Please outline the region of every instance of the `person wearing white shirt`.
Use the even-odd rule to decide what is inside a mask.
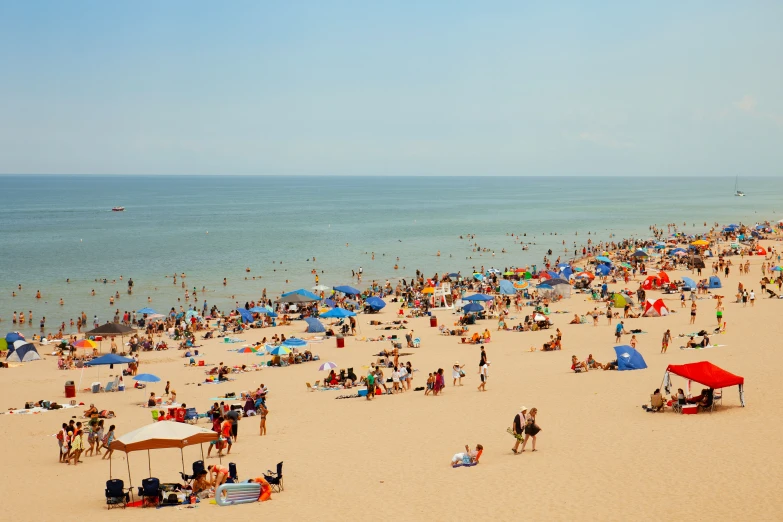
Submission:
[[[400,373],[399,369],[395,367],[395,368],[392,374],[393,389],[393,393],[395,393],[399,392],[400,388]]]
[[[477,387],[479,391],[486,391],[486,383],[488,379],[488,367],[491,363],[488,361],[481,366],[480,373],[481,384]]]
[[[405,383],[410,377],[407,370],[405,366],[401,364],[398,370],[400,382],[400,391],[405,392]]]

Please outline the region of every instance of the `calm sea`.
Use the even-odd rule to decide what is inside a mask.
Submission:
[[[539,263],[547,248],[564,255],[564,240],[572,257],[574,240],[581,247],[590,231],[594,240],[631,236],[648,237],[648,225],[687,222],[686,232],[702,232],[705,224],[776,219],[783,188],[774,178],[742,178],[746,198],[734,197],[734,178],[633,178],[356,177],[0,176],[0,246],[0,314],[3,330],[10,330],[12,312],[33,310],[35,331],[41,316],[47,317],[47,331],[82,311],[103,321],[111,319],[115,309],[132,310],[149,305],[161,312],[185,303],[180,278],[175,287],[170,274],[186,272],[188,289],[199,288],[199,310],[203,299],[226,310],[235,302],[258,298],[265,287],[271,297],[285,290],[314,286],[313,268],[324,285],[352,284],[351,270],[363,267],[364,281],[411,276],[417,268],[427,273]],[[523,239],[534,244],[525,252],[509,233],[527,234]],[[129,276],[136,282],[133,297],[124,293]],[[122,298],[110,307],[109,295],[118,291]],[[474,244],[496,253],[473,252]],[[126,212],[111,212],[112,206],[125,206]],[[475,233],[474,241],[459,238]],[[44,297],[34,299],[38,289]]]

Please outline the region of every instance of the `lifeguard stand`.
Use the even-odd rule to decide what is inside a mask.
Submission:
[[[445,309],[453,309],[453,299],[452,299],[450,283],[443,282],[434,288],[433,294],[431,298],[431,304],[432,308]]]

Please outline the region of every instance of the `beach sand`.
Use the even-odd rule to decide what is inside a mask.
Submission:
[[[409,358],[417,370],[412,386],[423,386],[428,372],[444,367],[447,387],[443,396],[429,397],[414,391],[370,401],[359,399],[334,400],[346,391],[309,392],[304,384],[325,378],[315,362],[242,374],[228,384],[196,386],[204,377],[203,368],[186,367],[179,351],[143,353],[139,373],[154,373],[164,380],[145,389],[96,395],[79,391],[77,400],[115,411],[118,436],[151,422],[149,409],[140,406],[152,390],[161,393],[168,379],[181,400],[203,412],[212,404],[210,397],[253,389],[263,382],[269,389],[268,436],[259,437],[257,418],[241,420],[238,441],[223,463],[236,462],[241,480],[254,477],[284,461],[285,490],[266,503],[221,508],[203,501],[196,509],[112,510],[110,517],[117,520],[202,520],[214,516],[261,517],[272,520],[339,518],[370,518],[374,520],[510,520],[514,519],[583,520],[781,520],[778,486],[783,480],[779,436],[783,423],[777,412],[779,369],[783,367],[781,301],[760,295],[761,259],[753,256],[750,275],[740,275],[736,269],[723,281],[726,333],[710,337],[722,348],[682,351],[685,340],[677,334],[716,327],[714,300],[699,299],[696,325],[688,326],[688,310],[679,308],[679,295],[662,296],[675,315],[625,320],[626,329],[642,328],[637,347],[647,360],[648,370],[624,372],[594,371],[579,375],[569,371],[571,354],[583,361],[590,352],[602,363],[614,359],[614,325],[568,325],[574,313],[585,313],[595,306],[580,293],[550,307],[570,312],[551,316],[564,335],[562,352],[528,352],[531,346],[540,347],[554,330],[531,332],[496,332],[496,320],[481,321],[493,334],[486,348],[491,365],[486,393],[477,392],[479,346],[458,344],[458,338],[439,335],[426,318],[408,320],[422,344]],[[83,457],[84,464],[75,467],[57,463],[55,434],[60,425],[85,408],[32,415],[1,415],[0,424],[8,479],[6,517],[12,519],[72,520],[106,516],[103,492],[110,465],[99,457]],[[693,416],[645,413],[640,407],[660,385],[667,365],[707,360],[746,378],[746,407],[741,409],[737,388],[725,389],[722,409]],[[3,371],[0,392],[4,409],[42,398],[64,402],[64,381],[79,380],[79,371],[57,371],[55,356]],[[332,339],[309,346],[323,361],[332,361],[361,375],[379,350],[391,347],[389,342],[361,342],[357,338],[381,335],[368,319],[392,320],[398,308],[392,303],[376,316],[359,315],[360,333],[339,350]],[[506,432],[521,405],[539,408],[538,452],[512,455],[513,438]],[[250,364],[267,358],[230,352],[242,344],[225,344],[219,340],[201,341],[207,363]],[[152,451],[151,473],[165,482],[180,480],[181,458],[178,450]],[[479,466],[453,469],[448,465],[453,454],[478,443],[485,447]],[[135,487],[149,474],[147,454],[130,453],[130,470]],[[303,323],[241,334],[249,342],[277,333],[302,335]],[[738,281],[757,291],[755,308],[733,303]],[[105,368],[85,370],[82,388],[118,373]],[[128,481],[126,454],[114,452],[112,476]],[[466,364],[464,387],[451,387],[451,367],[456,360]],[[675,336],[667,354],[659,354],[662,334],[668,327]],[[198,446],[184,449],[185,470],[201,456]],[[438,323],[452,325],[457,316],[448,311],[437,311]],[[692,275],[688,272],[669,272],[674,278]],[[675,377],[672,387],[684,387],[684,381]]]

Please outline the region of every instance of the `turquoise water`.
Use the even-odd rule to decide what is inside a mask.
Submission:
[[[686,232],[702,232],[705,224],[777,218],[783,187],[772,178],[747,178],[740,181],[747,198],[733,197],[734,179],[680,178],[632,178],[356,177],[0,176],[0,243],[4,255],[0,268],[0,312],[5,330],[11,329],[10,317],[15,310],[33,311],[36,331],[40,316],[47,316],[47,331],[82,311],[103,321],[111,319],[115,309],[132,310],[147,306],[148,295],[157,311],[185,304],[182,287],[173,285],[171,274],[185,272],[188,289],[207,287],[206,300],[223,308],[258,297],[264,287],[272,297],[285,290],[315,285],[311,270],[317,269],[322,285],[352,284],[351,270],[363,266],[365,283],[395,277],[410,277],[417,268],[425,272],[468,271],[474,266],[498,267],[539,263],[548,248],[562,255],[564,239],[572,256],[574,240],[581,246],[590,230],[598,240],[626,236],[648,237],[648,225],[687,222]],[[472,243],[458,237],[474,233],[477,245],[494,250],[497,254],[472,252]],[[507,233],[526,233],[531,248],[525,252]],[[129,276],[136,282],[133,297],[124,293]],[[108,298],[118,290],[122,298],[110,307]],[[110,212],[114,205],[125,206],[125,213]],[[24,287],[17,297],[10,296],[20,283]],[[399,270],[392,269],[399,255]],[[43,299],[33,297],[40,288]],[[109,284],[95,282],[105,277]]]

